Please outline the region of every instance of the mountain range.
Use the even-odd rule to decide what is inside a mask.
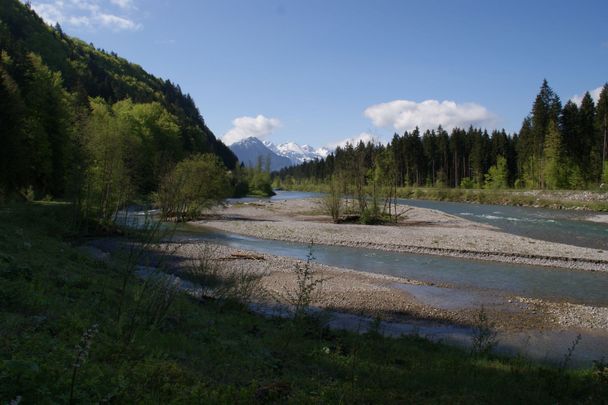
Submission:
[[[229,147],[238,158],[242,162],[247,166],[251,167],[256,165],[260,157],[265,158],[270,157],[270,170],[276,171],[288,166],[297,165],[307,161],[325,158],[332,152],[326,148],[314,148],[308,145],[299,145],[293,142],[285,143],[276,145],[269,141],[262,141],[255,137],[249,137],[232,144]]]

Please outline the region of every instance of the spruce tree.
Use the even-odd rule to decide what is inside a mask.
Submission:
[[[600,181],[604,183],[608,182],[608,169],[606,161],[608,157],[608,83],[604,85],[599,97],[596,112],[596,118],[595,122],[596,132],[594,154],[595,165],[597,174],[599,173]]]
[[[532,108],[530,119],[530,131],[520,133],[520,138],[522,142],[521,157],[524,162],[524,174],[526,178],[527,186],[544,187],[543,175],[544,171],[543,167],[544,143],[549,127],[551,121],[557,122],[561,111],[561,102],[559,98],[548,84],[547,80],[544,80]]]
[[[566,174],[563,162],[563,156],[561,136],[557,124],[552,120],[549,124],[547,135],[545,139],[544,152],[544,159],[543,170],[545,186],[550,189],[555,189],[564,187],[567,183],[566,180]]]
[[[579,110],[578,135],[578,141],[579,149],[576,155],[579,159],[581,170],[586,181],[589,182],[598,179],[601,171],[601,166],[596,163],[595,166],[592,162],[598,162],[602,159],[598,156],[593,156],[593,151],[596,150],[596,155],[600,153],[600,149],[595,147],[595,140],[596,136],[595,125],[595,107],[594,102],[589,92],[586,92],[582,100]]]

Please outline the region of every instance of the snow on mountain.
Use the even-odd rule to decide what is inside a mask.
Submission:
[[[293,164],[289,158],[279,155],[265,145],[258,139],[254,137],[250,137],[231,144],[229,147],[235,154],[239,160],[249,167],[255,167],[257,164],[260,157],[264,159],[270,158],[270,167],[271,171],[276,171]]]
[[[263,141],[264,145],[278,155],[289,158],[294,165],[300,164],[307,161],[324,158],[331,152],[326,148],[320,148],[316,149],[308,145],[303,145],[301,146],[293,142],[290,142],[276,145],[268,141]]]
[[[276,171],[288,166],[297,165],[310,160],[326,158],[332,151],[324,147],[316,149],[308,145],[299,145],[293,142],[276,145],[268,141],[261,141],[255,137],[250,137],[228,145],[229,148],[235,153],[239,160],[249,167],[253,167],[257,164],[259,155],[265,159],[270,155],[271,163],[271,170]]]

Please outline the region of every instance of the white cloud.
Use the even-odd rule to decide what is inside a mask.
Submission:
[[[597,88],[590,91],[589,92],[593,99],[596,104],[599,100],[599,97],[601,92],[603,88],[603,86],[601,86]],[[584,94],[580,95],[576,95],[571,98],[571,102],[572,101],[579,106],[581,105],[584,95]]]
[[[110,14],[98,14],[97,18],[101,25],[116,30],[136,30],[140,28],[140,25],[130,19]]]
[[[32,6],[35,10],[38,15],[44,19],[47,23],[51,24],[55,24],[56,22],[65,20],[65,17],[61,11],[59,6],[54,4],[46,3],[37,3]]]
[[[129,9],[134,7],[133,5],[133,1],[131,0],[110,0],[111,3],[123,9]]]
[[[335,149],[338,147],[344,148],[349,143],[356,147],[362,140],[366,144],[369,142],[376,144],[382,143],[381,142],[378,137],[377,137],[372,134],[365,132],[363,132],[358,135],[353,137],[347,138],[340,141],[336,142],[326,145],[327,148],[331,150]]]
[[[243,139],[250,137],[255,137],[261,140],[266,139],[273,131],[281,126],[280,120],[276,118],[269,118],[262,115],[258,115],[254,117],[245,116],[234,119],[232,123],[233,127],[223,136],[222,140],[226,145],[230,145]]]
[[[45,2],[33,2],[32,7],[48,24],[53,25],[58,23],[64,26],[68,26],[81,28],[84,27],[92,29],[98,27],[110,29],[114,31],[121,31],[125,30],[132,31],[141,28],[141,25],[131,18],[126,12],[135,8],[133,4],[133,0],[54,0]],[[111,8],[118,8],[122,15],[114,14]]]
[[[497,116],[489,111],[484,107],[475,103],[465,103],[459,104],[453,101],[426,100],[421,102],[406,100],[395,100],[390,102],[373,105],[364,110],[364,115],[371,120],[376,127],[392,127],[399,132],[410,131],[418,127],[422,130],[437,128],[440,124],[445,130],[450,130],[456,127],[465,128],[472,125],[478,127],[491,127],[497,125]]]

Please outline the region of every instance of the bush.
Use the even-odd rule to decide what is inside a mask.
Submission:
[[[467,189],[471,189],[475,188],[476,184],[474,180],[470,177],[469,177],[462,179],[462,180],[460,184],[460,188]]]
[[[231,195],[231,188],[226,170],[219,158],[211,154],[195,155],[178,163],[174,169],[162,179],[159,189],[155,196],[156,202],[161,210],[163,218],[173,218],[177,221],[184,221],[196,218],[202,211],[220,203],[225,198]]]
[[[340,220],[342,213],[343,204],[342,195],[340,191],[340,186],[335,178],[330,179],[330,189],[328,193],[322,198],[321,203],[323,209],[327,214],[331,216],[334,223],[336,223]]]

